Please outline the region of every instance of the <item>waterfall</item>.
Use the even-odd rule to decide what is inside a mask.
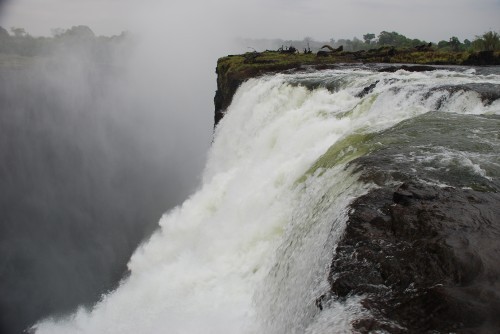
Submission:
[[[320,309],[315,301],[329,292],[327,277],[334,248],[345,228],[350,202],[374,188],[374,184],[360,181],[353,160],[378,149],[383,144],[372,137],[402,122],[432,112],[455,114],[500,114],[499,100],[484,104],[477,91],[464,89],[456,90],[444,89],[451,85],[500,84],[500,75],[479,74],[469,69],[439,70],[422,73],[399,71],[392,73],[377,72],[369,68],[346,68],[341,69],[267,76],[246,81],[238,90],[225,116],[217,126],[200,188],[180,206],[165,214],[159,222],[160,229],[134,253],[128,265],[131,273],[116,290],[104,296],[91,310],[81,309],[69,316],[46,319],[33,327],[36,333],[275,333],[302,333],[351,332],[351,321],[364,312],[356,296],[340,302],[333,298]]]

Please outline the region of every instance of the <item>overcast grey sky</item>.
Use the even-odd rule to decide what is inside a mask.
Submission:
[[[0,25],[7,27],[23,27],[33,35],[49,35],[52,28],[68,28],[74,25],[88,25],[98,34],[108,35],[117,34],[124,30],[139,30],[149,25],[153,25],[158,29],[171,29],[189,38],[208,28],[214,33],[220,33],[230,37],[271,38],[298,39],[308,36],[321,40],[358,37],[367,32],[378,33],[383,30],[400,32],[409,37],[435,41],[455,36],[461,39],[470,38],[489,30],[500,31],[500,0],[311,0],[203,0],[171,0],[167,1],[155,0],[132,1],[128,0],[8,0],[1,10]]]

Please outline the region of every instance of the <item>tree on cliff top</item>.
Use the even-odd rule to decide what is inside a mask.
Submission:
[[[449,44],[453,50],[454,51],[459,51],[461,44],[460,40],[456,37],[454,36],[450,38],[449,43]]]
[[[26,35],[26,32],[24,28],[12,27],[11,30],[15,37],[22,37]]]
[[[421,40],[417,39],[410,39],[403,35],[396,32],[391,32],[383,31],[379,34],[378,41],[378,45],[381,46],[405,47],[415,47],[422,44],[425,44],[425,42]]]
[[[483,51],[493,51],[500,50],[500,36],[497,32],[489,31],[480,36],[476,36],[476,40],[473,43],[474,47]]]
[[[81,26],[74,26],[71,28],[59,34],[58,37],[67,38],[87,39],[91,39],[95,38],[95,35],[93,31],[87,26],[79,25]]]
[[[370,44],[373,39],[375,39],[376,35],[372,33],[368,33],[364,35],[363,34],[363,39],[366,44]]]

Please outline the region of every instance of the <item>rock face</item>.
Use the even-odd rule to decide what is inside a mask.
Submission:
[[[410,72],[420,72],[431,71],[436,70],[436,68],[431,66],[420,65],[410,66],[405,65],[402,65],[398,66],[391,66],[380,69],[379,72],[395,72],[399,70],[404,70]]]
[[[397,189],[379,188],[359,198],[352,204],[346,231],[333,258],[329,279],[332,295],[342,299],[350,295],[363,295],[362,304],[370,314],[357,321],[354,326],[359,332],[366,333],[384,330],[389,333],[496,333],[500,327],[500,221],[500,194],[453,188],[440,188],[407,181]]]
[[[229,76],[227,73],[227,68],[218,66],[216,70],[217,78],[217,90],[215,94],[214,101],[215,108],[214,119],[214,125],[215,127],[224,116],[224,112],[230,104],[235,93],[237,89],[241,84],[244,80],[240,79],[236,77]]]
[[[217,88],[214,99],[215,110],[214,117],[214,128],[223,117],[225,110],[228,108],[237,89],[246,80],[266,74],[298,70],[302,68],[304,64],[293,60],[294,55],[287,54],[281,56],[287,57],[292,59],[290,62],[280,62],[265,59],[248,63],[248,57],[240,56],[230,56],[218,59],[216,71],[217,77]]]

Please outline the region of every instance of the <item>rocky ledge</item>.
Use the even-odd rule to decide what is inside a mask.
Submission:
[[[500,327],[500,221],[500,195],[456,188],[442,188],[414,182],[405,182],[395,190],[385,187],[374,190],[352,203],[346,230],[333,258],[329,278],[331,296],[342,299],[352,295],[362,296],[362,305],[367,311],[366,315],[354,323],[354,328],[361,333],[496,333]],[[319,308],[328,298],[322,296],[317,302]]]

